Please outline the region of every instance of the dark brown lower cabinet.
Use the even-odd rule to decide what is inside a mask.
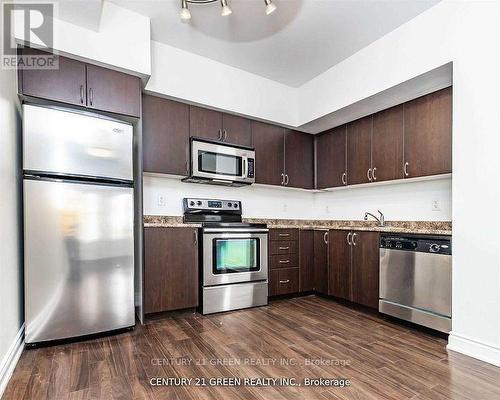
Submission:
[[[328,260],[328,245],[329,235],[328,231],[314,230],[314,252],[313,256],[314,270],[314,290],[321,294],[328,295],[329,284],[328,273],[329,269]]]
[[[329,290],[328,294],[342,299],[351,300],[351,247],[348,243],[352,234],[351,232],[339,230],[329,230]]]
[[[355,231],[347,231],[331,230],[329,233],[329,283],[330,287],[329,294],[336,297],[344,299],[373,308],[378,308],[379,286],[379,235],[377,232]]]
[[[269,291],[269,296],[290,294],[299,292],[299,285],[300,275],[299,268],[297,267],[295,268],[279,268],[281,269],[270,270]]]
[[[303,292],[313,291],[315,286],[314,273],[314,230],[300,230],[299,248],[300,258],[299,256],[300,278],[300,291]]]
[[[152,313],[198,307],[198,255],[197,228],[144,228],[145,273],[144,288],[145,313]]]

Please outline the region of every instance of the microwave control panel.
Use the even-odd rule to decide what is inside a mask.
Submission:
[[[253,158],[248,158],[247,162],[248,164],[247,178],[254,178],[255,174],[255,159]]]

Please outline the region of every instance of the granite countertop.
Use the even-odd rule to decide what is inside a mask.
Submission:
[[[348,220],[314,220],[292,219],[269,219],[243,218],[243,222],[250,223],[258,223],[265,224],[270,228],[288,228],[311,229],[322,229],[326,230],[330,229],[347,230],[370,231],[393,233],[414,233],[419,234],[452,235],[452,225],[451,221],[386,221],[385,227],[378,227],[376,221]],[[158,216],[146,215],[144,218],[144,227],[200,227],[200,224],[184,224],[182,216]]]

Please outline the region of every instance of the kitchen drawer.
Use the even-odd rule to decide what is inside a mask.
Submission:
[[[270,271],[269,296],[290,294],[299,292],[299,267],[295,268],[282,268]]]
[[[275,240],[284,241],[282,240],[291,241],[297,241],[299,236],[299,229],[295,229],[291,228],[293,229],[270,229],[269,236],[271,241],[277,241]]]
[[[270,258],[270,269],[283,268],[298,267],[298,254],[296,253],[294,254],[286,254],[272,255]]]
[[[294,254],[298,253],[298,242],[296,241],[271,241],[270,244],[270,254],[273,255]]]

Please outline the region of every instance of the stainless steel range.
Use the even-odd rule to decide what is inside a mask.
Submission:
[[[201,289],[201,314],[207,314],[257,306],[266,305],[268,294],[268,230],[266,225],[256,224],[246,224],[241,222],[242,209],[240,201],[185,198],[184,203],[184,223],[201,223],[200,235]]]

